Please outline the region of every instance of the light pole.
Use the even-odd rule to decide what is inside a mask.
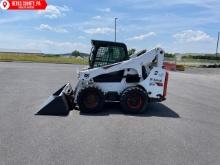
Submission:
[[[115,17],[115,43],[116,41],[116,22],[118,18]]]
[[[216,60],[217,58],[218,52],[219,42],[220,32],[218,32],[218,36],[216,49]]]

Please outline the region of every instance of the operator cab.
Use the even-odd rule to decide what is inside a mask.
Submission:
[[[92,40],[91,43],[92,43],[92,47],[90,56],[89,61],[89,67],[92,68],[100,67],[111,64],[116,63],[123,61],[130,59],[129,58],[127,50],[127,46],[123,43],[107,41],[96,40]]]

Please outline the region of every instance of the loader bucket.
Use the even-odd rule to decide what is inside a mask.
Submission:
[[[47,99],[47,100],[36,114],[37,115],[62,116],[66,116],[68,115],[70,110],[72,109],[73,105],[72,106],[73,98],[73,92],[72,88],[69,83],[63,86]],[[68,93],[67,91],[68,89]]]

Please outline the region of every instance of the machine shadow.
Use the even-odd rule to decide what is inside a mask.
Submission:
[[[121,110],[120,104],[118,103],[107,103],[104,107],[102,111],[102,112],[94,114],[86,113],[80,113],[80,115],[95,116],[104,116],[113,115],[122,114],[131,116],[144,117],[153,117],[151,116],[159,117],[176,118],[180,118],[179,114],[178,114],[174,111],[168,107],[160,103],[150,103],[145,112],[141,114],[124,114]]]

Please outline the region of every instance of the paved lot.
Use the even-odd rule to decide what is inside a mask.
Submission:
[[[170,165],[174,164],[187,165],[220,165],[220,70],[197,71],[193,69],[193,75],[189,69],[186,73],[176,72],[170,73],[170,78],[167,101],[160,104],[151,104],[147,113],[140,116],[128,116],[121,113],[117,105],[110,108],[104,108],[104,112],[98,115],[82,115],[77,111],[72,111],[68,117],[36,116],[34,115],[44,100],[55,90],[68,81],[74,86],[76,83],[76,71],[83,66],[56,64],[18,63],[8,63],[0,62],[0,69],[0,165],[21,165],[28,164],[35,165],[57,164],[94,165],[98,164],[103,165],[115,165],[126,164],[135,165],[139,164],[146,165]]]

